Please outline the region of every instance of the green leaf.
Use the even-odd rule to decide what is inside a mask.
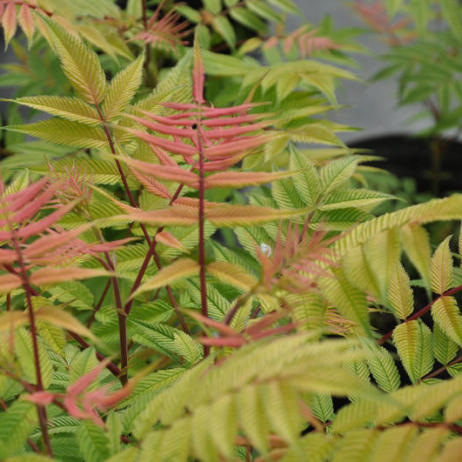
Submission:
[[[335,277],[324,277],[319,280],[319,285],[328,301],[346,318],[355,323],[354,329],[362,334],[371,335],[371,331],[368,308],[366,297],[362,292],[350,284],[342,270],[336,268],[333,272]]]
[[[107,140],[103,130],[97,127],[92,127],[76,122],[58,119],[51,119],[26,125],[17,125],[9,126],[8,130],[27,134],[53,143],[82,148],[104,148],[107,144]]]
[[[398,389],[400,385],[400,375],[391,355],[385,348],[379,346],[374,342],[363,339],[362,343],[364,347],[370,354],[367,358],[367,364],[375,380],[380,388],[386,392],[390,393]]]
[[[456,38],[460,41],[462,41],[462,9],[458,0],[441,0],[441,6],[444,19],[448,22],[452,32]]]
[[[218,15],[221,11],[222,7],[221,0],[203,0],[204,5],[206,10],[215,15]]]
[[[349,180],[355,171],[357,166],[358,160],[355,156],[349,156],[331,161],[321,169],[320,174],[321,187],[324,196],[326,196]]]
[[[394,330],[393,335],[393,340],[406,371],[411,380],[414,384],[432,369],[433,363],[432,338],[430,329],[420,321],[409,321],[398,325]]]
[[[346,190],[335,191],[331,193],[324,198],[321,205],[319,207],[320,210],[328,210],[353,207],[362,209],[364,208],[369,209],[379,204],[384,201],[393,199],[394,197],[388,194],[370,190],[360,189],[344,189]]]
[[[141,82],[144,58],[144,54],[141,54],[138,58],[114,77],[108,87],[107,93],[103,105],[103,110],[106,120],[111,120],[124,110],[133,98]]]
[[[269,4],[270,3],[276,6],[282,10],[291,13],[299,15],[300,11],[296,5],[292,0],[269,0]]]
[[[179,13],[190,21],[194,23],[198,23],[201,21],[201,17],[199,12],[192,8],[186,5],[177,5],[173,8]],[[141,3],[137,0],[137,3]]]
[[[239,7],[234,7],[229,10],[230,16],[235,20],[246,27],[254,30],[259,33],[265,33],[267,28],[264,22],[254,13],[245,8]]]
[[[450,339],[440,327],[438,323],[435,323],[433,329],[433,349],[435,357],[441,364],[445,365],[449,363],[456,355],[459,348],[456,342]]]
[[[76,433],[76,437],[83,457],[86,462],[100,462],[106,459],[109,455],[109,441],[103,429],[90,421],[82,421],[81,424]]]
[[[98,126],[101,122],[96,110],[83,101],[77,98],[53,96],[37,96],[35,97],[20,97],[13,101],[16,103],[46,112],[56,116],[59,116],[69,120],[92,126]]]
[[[22,369],[23,377],[31,383],[35,384],[37,383],[34,351],[30,332],[23,328],[15,330],[14,342],[16,355],[17,354],[19,363]],[[52,381],[53,367],[47,352],[42,342],[38,341],[38,345],[42,382],[45,389],[49,387]]]
[[[236,38],[233,26],[231,24],[228,19],[224,16],[216,16],[213,20],[212,24],[217,33],[221,36],[232,49],[234,49],[236,41]]]
[[[97,55],[91,50],[77,37],[67,32],[60,25],[49,19],[45,19],[48,25],[55,35],[55,40],[53,40],[51,45],[55,47],[56,51],[60,58],[64,72],[77,93],[81,96],[88,102],[94,104],[98,104],[103,100],[106,93],[106,78]]]
[[[0,457],[3,461],[7,456],[17,455],[23,448],[29,435],[35,427],[37,419],[37,414],[36,407],[32,404],[26,401],[15,401],[7,410],[0,413]]]
[[[246,7],[264,19],[271,21],[280,21],[282,20],[281,16],[277,13],[269,6],[262,0],[246,0]]]

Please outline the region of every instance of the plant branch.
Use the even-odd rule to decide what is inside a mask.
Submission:
[[[452,366],[461,362],[462,362],[462,355],[461,355],[456,358],[445,365],[430,373],[421,379],[420,381],[423,381],[437,376],[442,373],[448,368]]]
[[[155,262],[158,269],[161,269],[160,259],[155,249],[156,245],[155,242],[155,235],[152,241],[144,224],[139,223],[147,243],[152,251],[148,252]],[[127,196],[132,207],[136,207],[137,205],[128,185],[125,174],[118,159],[114,158],[115,162],[126,192]],[[96,105],[97,112],[103,125],[104,131],[110,147],[111,152],[115,157],[116,152],[113,140],[105,119],[100,107]],[[187,326],[180,312],[175,298],[169,286],[165,286],[171,303],[182,326]],[[173,196],[172,201],[177,198],[181,190],[181,189]],[[143,273],[146,271],[146,267]]]
[[[432,307],[435,302],[443,297],[447,296],[451,296],[461,291],[462,291],[462,285],[459,285],[445,292],[436,298],[424,307],[415,313],[404,321],[405,323],[414,320],[418,319],[431,310]],[[393,329],[379,339],[377,343],[380,345],[384,344],[387,340],[391,338],[396,327],[396,325]]]
[[[149,73],[149,68],[151,60],[151,47],[150,43],[146,43],[145,48],[145,60],[143,65],[145,73],[145,85],[149,87],[150,82]],[[147,0],[141,0],[142,6],[142,17],[144,30],[146,33],[148,29],[147,6]]]
[[[16,230],[14,228],[9,222],[8,224],[11,231],[11,239],[16,252],[20,271],[20,275],[25,293],[29,320],[32,343],[37,386],[38,391],[44,391],[42,376],[38,340],[37,330],[34,310],[32,301],[31,286],[23,257]],[[47,453],[51,458],[53,455],[47,425],[47,415],[46,408],[41,406],[37,406],[37,412],[43,440]]]
[[[111,279],[109,279],[96,306],[95,307],[91,316],[87,322],[87,327],[90,328],[95,319],[96,314],[102,306],[102,305],[111,285]]]
[[[201,119],[199,114],[197,133],[197,141],[199,157],[199,162],[198,164],[199,170],[199,240],[198,244],[199,256],[200,274],[201,312],[202,316],[208,317],[207,294],[206,273],[205,250],[205,183],[204,160],[204,151],[202,141],[202,132],[200,126]],[[209,347],[204,345],[204,356],[207,357],[209,352]]]
[[[79,335],[71,331],[68,331],[69,335],[77,341],[83,348],[87,348],[91,346]],[[113,362],[109,362],[106,366],[106,367],[114,376],[118,378],[120,377],[122,372],[121,371]],[[106,357],[100,353],[101,352],[96,351],[96,357],[97,357],[99,361],[105,361]]]

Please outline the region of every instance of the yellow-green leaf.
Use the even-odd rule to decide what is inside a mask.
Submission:
[[[434,320],[445,334],[460,346],[462,346],[462,321],[459,308],[456,299],[453,297],[444,296],[436,300],[431,309],[432,315]]]
[[[42,111],[47,112],[53,115],[62,117],[69,120],[79,122],[88,125],[99,125],[101,122],[95,109],[83,101],[77,98],[53,96],[38,96],[34,97],[23,97],[11,100],[21,105],[27,106]]]
[[[130,102],[134,96],[141,82],[144,58],[144,54],[142,54],[132,63],[115,76],[108,87],[108,91],[103,104],[103,109],[106,120],[110,120],[117,116]]]
[[[223,282],[245,291],[250,291],[255,286],[257,282],[256,278],[247,272],[241,267],[228,262],[218,261],[209,264],[207,267],[207,272]]]
[[[410,286],[410,281],[408,276],[402,265],[399,263],[396,268],[392,273],[390,278],[388,290],[388,300],[397,316],[402,319],[407,318],[412,312],[414,308],[414,299],[412,290]]]
[[[88,102],[94,104],[99,104],[105,96],[106,92],[106,80],[105,75],[96,53],[91,50],[84,44],[80,38],[68,32],[55,22],[50,19],[46,19],[47,24],[54,34],[55,38],[52,44],[54,46],[63,66],[63,70],[76,92]]]
[[[435,293],[441,294],[449,289],[452,284],[452,261],[451,252],[449,247],[449,243],[452,236],[448,236],[438,247],[434,253],[431,262],[431,287]]]
[[[139,288],[133,295],[134,296],[147,291],[154,290],[177,281],[199,274],[200,265],[195,261],[188,258],[180,258],[173,263],[161,269],[156,275],[149,279],[143,284]]]

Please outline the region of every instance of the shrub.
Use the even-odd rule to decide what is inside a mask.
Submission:
[[[462,323],[455,295],[461,290],[459,267],[454,264],[448,236],[433,253],[424,225],[432,221],[461,219],[462,197],[458,194],[379,216],[373,214],[374,207],[392,196],[357,186],[370,158],[351,153],[334,134],[345,128],[319,116],[333,107],[336,79],[354,78],[348,71],[319,60],[269,54],[263,65],[241,49],[223,55],[200,46],[208,16],[191,44],[171,10],[158,7],[150,18],[145,3],[130,2],[124,11],[108,0],[95,5],[90,2],[6,2],[3,23],[7,40],[13,36],[16,11],[32,45],[30,54],[52,64],[57,56],[61,71],[49,77],[69,82],[52,90],[58,94],[16,97],[13,103],[52,114],[50,119],[8,126],[8,133],[30,135],[43,141],[6,142],[11,155],[2,162],[4,179],[1,184],[0,312],[0,457],[7,461],[83,460],[87,461],[276,460],[457,460],[462,445],[459,351],[462,340]],[[267,2],[225,2],[232,18],[250,27],[251,18],[269,11]],[[169,48],[160,55],[172,64],[153,79],[154,44]],[[319,51],[324,58],[342,58],[340,46]],[[271,0],[270,4],[293,10],[291,1]],[[149,28],[162,32],[157,39],[144,41]],[[200,21],[195,12],[180,5],[179,12]],[[205,9],[221,7],[221,2],[205,1]],[[404,255],[414,265],[408,272],[403,264]],[[83,3],[92,16],[80,16]],[[103,51],[99,56],[83,39]],[[33,36],[32,23],[41,32]],[[174,33],[174,45],[165,29]],[[316,143],[327,147],[302,147]]]

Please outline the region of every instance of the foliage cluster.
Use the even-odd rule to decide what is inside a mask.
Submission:
[[[456,294],[462,290],[461,241],[453,254],[449,236],[433,250],[425,226],[432,221],[462,219],[462,195],[454,195],[378,216],[373,209],[393,197],[367,188],[363,175],[373,157],[352,152],[335,135],[347,128],[322,116],[336,106],[335,91],[338,80],[355,78],[344,66],[351,62],[346,52],[362,49],[351,42],[356,31],[334,31],[327,19],[318,29],[307,23],[286,37],[283,12],[297,13],[291,0],[205,0],[201,12],[165,1],[151,10],[147,1],[129,1],[125,10],[110,0],[2,0],[4,37],[11,43],[22,64],[8,64],[0,84],[21,86],[10,107],[28,107],[28,114],[11,109],[4,144],[0,204],[0,459],[9,462],[83,461],[93,462],[262,460],[303,461],[457,461],[462,449],[461,317]],[[27,52],[13,38],[18,20],[30,44]],[[242,26],[255,35],[237,43]],[[40,110],[51,117],[23,123],[22,117],[33,119]],[[275,22],[276,36],[267,35],[267,21]]]
[[[433,194],[438,195],[442,160],[448,145],[448,141],[458,139],[462,125],[462,56],[460,52],[462,41],[462,4],[457,0],[426,0],[422,1],[404,0],[376,0],[369,2],[362,0],[355,0],[354,9],[361,18],[387,46],[387,51],[382,57],[384,66],[371,80],[384,79],[394,75],[398,80],[397,104],[417,107],[412,121],[425,120],[428,126],[421,134],[430,138],[432,156]]]

